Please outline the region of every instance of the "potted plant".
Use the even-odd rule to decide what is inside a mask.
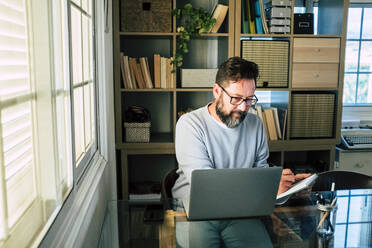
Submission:
[[[204,33],[208,33],[211,29],[216,21],[216,19],[211,17],[213,16],[205,10],[201,8],[195,8],[189,3],[180,8],[172,9],[172,15],[176,17],[180,24],[177,28],[178,35],[176,45],[176,54],[172,59],[171,64],[179,67],[182,66],[183,58],[183,54],[188,53],[188,43],[191,39],[195,39],[200,37]],[[175,70],[171,71],[174,72]]]

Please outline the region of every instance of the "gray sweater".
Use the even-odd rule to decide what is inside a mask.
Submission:
[[[191,173],[195,169],[210,169],[233,168],[268,167],[267,160],[269,153],[266,136],[263,124],[260,118],[253,114],[249,113],[241,124],[234,128],[229,128],[216,120],[209,114],[207,105],[192,112],[183,115],[178,121],[176,127],[176,137],[175,141],[176,157],[178,162],[179,168],[177,172],[179,176],[172,190],[173,197],[180,199],[188,197],[190,189]]]

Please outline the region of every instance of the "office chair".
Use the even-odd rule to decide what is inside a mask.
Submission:
[[[172,198],[172,189],[175,183],[179,176],[176,172],[178,169],[179,168],[175,168],[171,170],[164,176],[164,177],[162,181],[161,191],[161,195],[163,200],[165,210],[166,209],[172,209],[171,206],[171,204],[169,200],[170,199]]]
[[[372,177],[367,175],[355,172],[349,171],[327,171],[318,174],[318,178],[312,188],[312,191],[327,191],[331,190],[332,184],[334,181],[335,185],[335,190],[359,189],[368,189],[366,188],[372,189]]]

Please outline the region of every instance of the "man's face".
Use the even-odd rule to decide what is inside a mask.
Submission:
[[[234,105],[230,103],[231,99],[228,95],[235,97],[240,97],[245,99],[248,97],[253,97],[255,90],[255,84],[253,79],[242,79],[236,82],[231,83],[225,89],[225,93],[221,87],[220,88],[219,93],[216,99],[217,102],[216,107],[216,112],[221,121],[229,128],[233,128],[239,125],[245,118],[250,107],[244,100],[240,105]]]

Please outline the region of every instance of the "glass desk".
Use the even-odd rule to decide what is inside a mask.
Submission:
[[[163,221],[155,220],[159,218],[157,210],[152,214],[145,213],[146,204],[123,201],[115,201],[109,202],[103,227],[101,232],[100,247],[203,247],[211,236],[216,235],[210,233],[210,225],[214,226],[220,238],[214,239],[218,241],[207,247],[372,247],[372,189],[365,189],[361,190],[345,190],[336,192],[338,198],[337,202],[338,206],[334,235],[327,238],[321,237],[316,233],[316,228],[319,222],[319,211],[316,206],[316,201],[319,196],[314,193],[307,199],[291,199],[284,205],[276,207],[272,215],[258,218],[247,218],[228,220],[198,221],[187,221],[184,211],[176,211],[168,210],[164,212]],[[331,192],[319,192],[326,197]],[[237,242],[235,235],[244,239]],[[225,233],[226,227],[230,227],[228,234]]]

